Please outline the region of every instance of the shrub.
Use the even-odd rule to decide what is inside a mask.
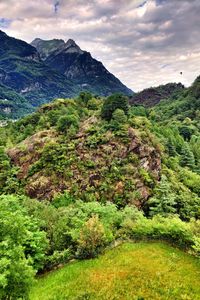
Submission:
[[[127,119],[127,117],[122,109],[117,109],[113,112],[112,117],[111,125],[113,129],[120,129],[122,124],[126,123]]]
[[[65,132],[68,128],[69,130],[70,126],[78,127],[79,123],[78,117],[74,114],[70,114],[70,115],[61,116],[58,120],[57,125],[57,130],[63,132]]]
[[[123,110],[126,115],[128,114],[128,101],[127,97],[120,94],[114,94],[110,96],[104,101],[103,106],[101,112],[101,117],[109,121],[110,120],[111,120],[113,112],[117,109],[119,109]]]
[[[45,252],[47,244],[45,233],[40,231],[37,223],[35,219],[27,214],[26,210],[22,206],[19,198],[12,196],[0,196],[0,254],[1,252],[0,261],[0,299],[13,299],[24,298],[27,296],[35,274],[43,265],[44,261]]]
[[[193,244],[193,234],[189,224],[182,221],[176,216],[165,218],[161,216],[156,216],[152,219],[140,218],[135,221],[130,220],[129,218],[124,221],[122,225],[122,231],[131,238],[138,240],[143,239],[155,239],[166,240],[170,242],[183,248],[190,248]]]
[[[103,248],[106,244],[106,239],[105,230],[103,225],[99,220],[99,219],[98,215],[93,215],[84,225],[80,233],[80,236],[78,241],[77,256],[80,258],[91,258],[95,257],[101,252]]]
[[[52,255],[46,257],[45,264],[45,268],[50,269],[53,267],[57,266],[59,264],[67,263],[71,258],[72,257],[69,249],[66,249],[62,251],[54,251]]]
[[[78,99],[85,104],[87,104],[89,100],[93,99],[92,98],[92,94],[90,92],[84,91],[80,93]]]

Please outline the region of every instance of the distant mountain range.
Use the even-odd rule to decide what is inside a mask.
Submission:
[[[31,112],[36,106],[50,101],[55,98],[60,97],[66,98],[76,96],[81,90],[87,90],[99,95],[104,96],[117,92],[129,95],[134,93],[124,85],[112,74],[104,67],[102,63],[94,59],[89,52],[84,51],[79,48],[73,40],[68,40],[66,43],[62,40],[56,40],[44,41],[40,39],[35,39],[30,45],[23,41],[10,37],[0,30],[0,92],[0,116],[5,115],[15,117],[27,113],[27,109]],[[18,106],[22,107],[19,113]],[[8,94],[9,89],[9,97],[4,96]],[[5,105],[9,99],[8,106]]]

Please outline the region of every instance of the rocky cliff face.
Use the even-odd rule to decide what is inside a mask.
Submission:
[[[166,99],[172,96],[174,93],[179,92],[184,89],[184,87],[181,83],[175,84],[177,83],[167,83],[169,84],[159,86],[157,87],[152,87],[144,90],[138,93],[134,94],[134,95],[131,99],[130,97],[129,103],[132,105],[143,105],[149,107],[151,107],[157,104],[162,100]]]
[[[83,90],[88,90],[95,94],[103,95],[103,96],[118,92],[128,95],[132,95],[134,93],[118,80],[118,79],[105,68],[102,63],[93,58],[90,53],[82,50],[80,48],[71,38],[65,44],[61,43],[55,43],[54,40],[48,41],[48,46],[53,45],[51,49],[48,48],[49,54],[44,61],[47,65],[56,70],[60,73],[64,74],[68,79],[74,82]],[[46,50],[46,45],[47,41],[43,41],[43,44],[40,39],[39,43],[33,41],[31,45],[35,45],[41,56],[43,56],[43,54]]]

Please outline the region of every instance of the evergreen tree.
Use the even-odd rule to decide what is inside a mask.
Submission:
[[[175,204],[176,206],[175,195],[175,194],[171,192],[171,187],[168,181],[166,176],[163,175],[160,182],[159,186],[155,189],[155,196],[150,199],[148,203],[149,203],[150,215],[152,216],[158,214],[164,215],[165,216],[168,214],[175,213],[176,211]]]
[[[177,155],[176,148],[172,139],[170,138],[169,138],[167,143],[168,151],[169,155],[172,156],[176,156]]]
[[[183,167],[187,167],[191,169],[192,171],[195,167],[195,162],[194,155],[190,148],[188,143],[186,142],[185,142],[182,147],[181,152],[181,164]]]

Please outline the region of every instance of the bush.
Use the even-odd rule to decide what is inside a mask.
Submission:
[[[111,125],[112,128],[117,130],[121,128],[122,125],[126,123],[127,119],[127,117],[122,109],[117,109],[113,112],[112,116]]]
[[[107,121],[111,120],[113,112],[117,109],[119,109],[123,110],[126,115],[128,114],[128,101],[127,97],[120,94],[114,94],[110,96],[104,101],[103,106],[101,112],[102,119],[103,118],[107,120]]]
[[[69,249],[66,249],[62,251],[54,251],[52,255],[46,257],[45,264],[45,268],[47,269],[51,269],[53,267],[58,266],[56,265],[67,263],[71,258],[72,257]]]
[[[19,198],[12,196],[0,196],[0,254],[1,252],[0,261],[0,299],[12,299],[25,298],[28,294],[30,287],[32,284],[34,276],[38,269],[42,268],[44,262],[45,252],[47,246],[47,242],[45,233],[40,231],[36,220],[28,214],[22,205]]]
[[[190,248],[194,243],[194,236],[190,227],[190,225],[182,221],[176,216],[165,218],[161,216],[156,216],[152,219],[140,218],[135,221],[129,220],[131,219],[126,219],[122,225],[122,231],[129,237],[138,240],[143,239],[147,239],[166,240],[170,242],[183,248]]]
[[[93,215],[84,225],[80,233],[80,236],[78,241],[77,256],[80,258],[93,258],[97,256],[102,250],[103,248],[106,244],[106,237],[104,228],[103,224],[99,221],[99,219],[98,215]]]
[[[79,126],[79,122],[78,118],[75,114],[71,114],[69,115],[62,116],[58,119],[57,126],[57,130],[63,132],[65,132],[68,128],[69,130],[70,126],[77,127]]]
[[[90,92],[84,91],[80,93],[78,99],[85,104],[87,104],[89,100],[93,99],[92,98],[92,94]]]

